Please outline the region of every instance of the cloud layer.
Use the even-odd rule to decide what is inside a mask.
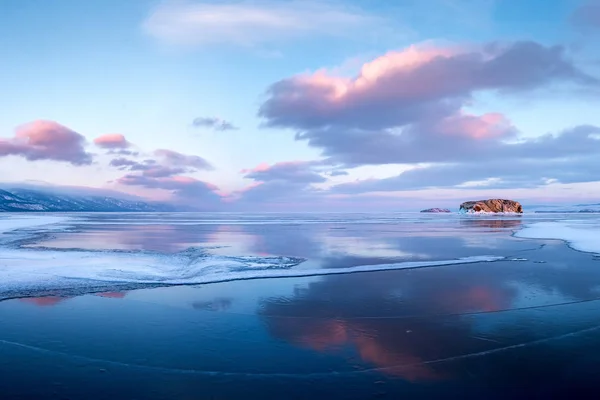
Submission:
[[[578,7],[572,16],[572,21],[576,27],[587,29],[593,29],[600,30],[600,0],[588,0]]]
[[[597,88],[600,82],[574,65],[561,46],[548,47],[532,42],[517,42],[510,44],[489,44],[477,47],[410,47],[402,51],[388,53],[364,65],[355,78],[335,76],[325,71],[288,78],[275,83],[267,90],[267,98],[260,108],[259,115],[268,127],[293,129],[297,140],[307,141],[310,146],[321,149],[328,162],[351,168],[364,165],[409,164],[417,167],[399,176],[381,181],[371,180],[337,186],[331,193],[349,193],[417,189],[472,184],[476,181],[487,181],[487,187],[532,187],[550,182],[587,182],[599,179],[593,172],[593,160],[600,156],[599,127],[581,125],[559,133],[526,139],[505,115],[491,112],[481,115],[472,115],[465,111],[476,94],[483,92],[499,95],[508,95],[563,85]]]
[[[283,2],[275,1],[245,1],[231,2],[227,1],[213,3],[194,1],[164,2],[154,9],[144,23],[143,28],[146,33],[156,38],[169,43],[188,45],[228,44],[252,46],[275,42],[285,38],[293,38],[310,35],[345,36],[362,28],[373,27],[382,22],[369,16],[363,11],[355,10],[328,1],[296,0]]]
[[[208,128],[217,131],[222,131],[239,130],[236,126],[230,122],[214,117],[200,117],[195,119],[191,124],[195,127],[204,128]]]
[[[296,201],[301,201],[315,195],[316,190],[311,184],[326,182],[326,178],[318,170],[323,168],[321,162],[293,161],[289,162],[281,162],[271,165],[263,163],[253,168],[242,170],[245,178],[255,181],[242,190],[233,193],[231,199],[241,206],[268,207],[268,204],[284,199]]]
[[[159,149],[153,152],[154,158],[149,158],[142,160],[137,160],[120,156],[110,161],[110,166],[131,172],[116,180],[117,184],[128,186],[136,186],[151,189],[158,189],[167,191],[172,194],[172,201],[190,206],[197,209],[211,209],[218,208],[221,202],[221,197],[215,192],[219,189],[216,186],[182,174],[191,173],[203,170],[209,170],[213,169],[212,165],[202,157],[194,155],[186,155],[169,149]]]
[[[219,207],[221,200],[220,196],[216,193],[217,187],[213,185],[191,177],[177,175],[156,177],[154,176],[128,174],[116,180],[118,184],[129,186],[138,186],[153,189],[167,190],[173,194],[173,201],[176,203],[181,203],[196,209],[201,209],[212,210]]]
[[[19,156],[31,161],[44,160],[50,160],[70,163],[74,165],[88,165],[92,163],[92,155],[85,151],[85,147],[86,141],[84,136],[72,130],[53,121],[39,120],[17,127],[14,137],[9,139],[0,139],[0,157],[12,155]]]

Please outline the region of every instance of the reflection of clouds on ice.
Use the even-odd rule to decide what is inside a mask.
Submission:
[[[48,231],[64,229],[70,227],[66,224],[75,218],[61,216],[35,215],[9,214],[0,215],[0,245],[5,245],[17,240],[25,237],[33,231],[43,230]]]
[[[349,275],[337,278],[326,277],[293,296],[265,298],[259,311],[272,335],[296,346],[342,356],[354,350],[369,367],[382,368],[382,372],[411,381],[427,381],[449,378],[448,373],[465,374],[462,363],[472,355],[485,354],[489,351],[501,353],[507,348],[519,348],[524,343],[533,343],[537,340],[551,340],[564,334],[597,325],[596,287],[600,273],[589,255],[565,250],[564,246],[548,246],[534,250],[534,256],[548,258],[547,264],[501,262],[482,266],[421,270],[416,274],[385,273],[359,276]],[[528,348],[526,355],[535,360],[544,359],[547,348]],[[577,267],[565,272],[559,268],[565,261]],[[547,361],[553,370],[563,362],[555,359]],[[437,362],[437,360],[455,360],[459,366]],[[505,364],[497,363],[499,370],[493,373],[501,372]],[[515,353],[507,353],[507,359],[514,359]]]
[[[41,216],[19,215],[12,214],[10,215],[4,215],[0,216],[0,234],[20,229],[24,229],[38,227],[65,222],[70,219],[66,217],[49,216],[45,215]]]
[[[203,232],[194,231],[190,226],[162,224],[152,224],[144,226],[138,224],[132,225],[122,225],[116,226],[112,224],[102,225],[98,224],[88,226],[84,224],[82,229],[77,232],[62,233],[51,238],[28,246],[29,247],[44,247],[56,249],[76,249],[83,248],[89,250],[145,250],[171,253],[184,250],[188,248],[201,245],[206,241],[211,231]],[[77,220],[77,227],[82,228],[81,224]]]
[[[288,298],[265,298],[261,306],[260,313],[272,335],[297,346],[320,352],[344,354],[353,349],[368,367],[382,368],[386,374],[400,377],[409,381],[433,381],[448,378],[448,371],[428,364],[432,360],[493,348],[496,343],[475,338],[471,335],[472,321],[455,313],[479,311],[488,312],[510,307],[513,289],[504,287],[498,279],[482,273],[471,274],[462,269],[442,269],[434,271],[425,271],[421,274],[403,274],[401,278],[395,273],[383,273],[376,276],[346,276],[335,279],[326,277]],[[447,314],[444,318],[432,317],[440,314]]]
[[[319,238],[325,251],[330,254],[338,254],[349,255],[359,257],[401,258],[426,259],[431,259],[430,255],[424,253],[420,253],[405,251],[400,248],[401,240],[396,240],[367,237],[329,236],[324,235]]]
[[[229,309],[232,305],[233,299],[225,297],[220,297],[207,301],[197,301],[191,304],[194,309],[210,311],[225,311]]]
[[[577,300],[575,297],[566,295],[559,290],[559,288],[554,286],[544,286],[540,284],[514,281],[510,282],[506,282],[507,287],[515,288],[515,295],[513,299],[513,307],[517,308],[524,307],[529,307],[542,304],[559,304]]]
[[[589,220],[570,220],[546,222],[538,222],[529,225],[515,234],[516,237],[535,239],[553,239],[566,241],[574,249],[585,252],[600,253],[600,219],[593,219]]]
[[[461,237],[462,242],[463,246],[472,248],[476,248],[497,249],[498,247],[496,240],[487,236],[477,236],[472,235],[466,236]]]
[[[373,239],[368,236],[339,238],[330,236],[316,237],[296,227],[280,228],[262,231],[268,235],[248,233],[244,228],[226,226],[215,227],[203,232],[203,240],[227,240],[238,245],[226,250],[237,254],[260,253],[259,249],[265,249],[264,255],[252,256],[235,256],[212,253],[215,249],[203,248],[191,248],[171,254],[158,253],[154,251],[121,251],[107,250],[99,251],[38,249],[34,248],[6,248],[0,254],[0,272],[3,278],[0,284],[0,296],[5,298],[22,294],[46,293],[64,290],[95,291],[104,289],[108,291],[128,285],[187,285],[243,279],[310,276],[413,268],[493,261],[503,258],[483,255],[433,261],[384,263],[384,257],[415,257],[420,254],[405,252],[394,246],[395,240],[387,236],[382,239]],[[180,231],[179,227],[154,225],[148,232],[136,226],[115,236],[118,242],[142,244],[142,248],[159,246],[164,235],[176,234],[175,242],[185,242],[195,231]],[[306,260],[302,257],[268,256],[275,250],[306,250],[307,246],[314,252],[359,254],[358,262],[338,265],[334,268],[315,268],[309,264],[299,268],[293,268]],[[37,228],[27,234],[50,232],[66,219],[38,217],[8,219],[4,229]],[[111,229],[99,233],[109,238]],[[86,235],[89,231],[85,231],[66,236]],[[367,262],[359,262],[367,259],[369,255],[377,256]],[[99,232],[93,232],[86,240],[94,238]],[[288,237],[287,232],[297,232]],[[101,219],[110,217],[92,216]]]
[[[19,301],[30,304],[42,307],[54,306],[70,298],[71,297],[48,296],[44,297],[37,297],[25,298],[19,299]]]

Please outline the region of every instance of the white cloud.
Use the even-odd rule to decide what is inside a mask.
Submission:
[[[295,1],[225,1],[217,3],[183,0],[168,0],[159,4],[144,21],[143,28],[146,33],[160,40],[171,44],[188,45],[202,45],[227,43],[245,46],[252,46],[271,43],[284,39],[313,35],[342,36],[353,35],[371,35],[373,30],[384,23],[381,19],[345,5],[328,1],[299,0]]]

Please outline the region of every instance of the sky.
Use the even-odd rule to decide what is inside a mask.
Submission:
[[[360,211],[415,210],[431,207],[457,207],[462,201],[489,198],[510,198],[526,204],[552,204],[600,202],[600,24],[600,0],[350,0],[210,0],[55,0],[2,0],[0,18],[0,181],[9,186],[38,185],[48,188],[102,189],[209,211]]]

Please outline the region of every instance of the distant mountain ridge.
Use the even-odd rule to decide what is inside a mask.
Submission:
[[[174,207],[167,204],[146,202],[133,200],[126,200],[108,196],[94,195],[64,194],[48,192],[40,190],[22,189],[0,189],[0,212],[160,212],[179,211]]]

